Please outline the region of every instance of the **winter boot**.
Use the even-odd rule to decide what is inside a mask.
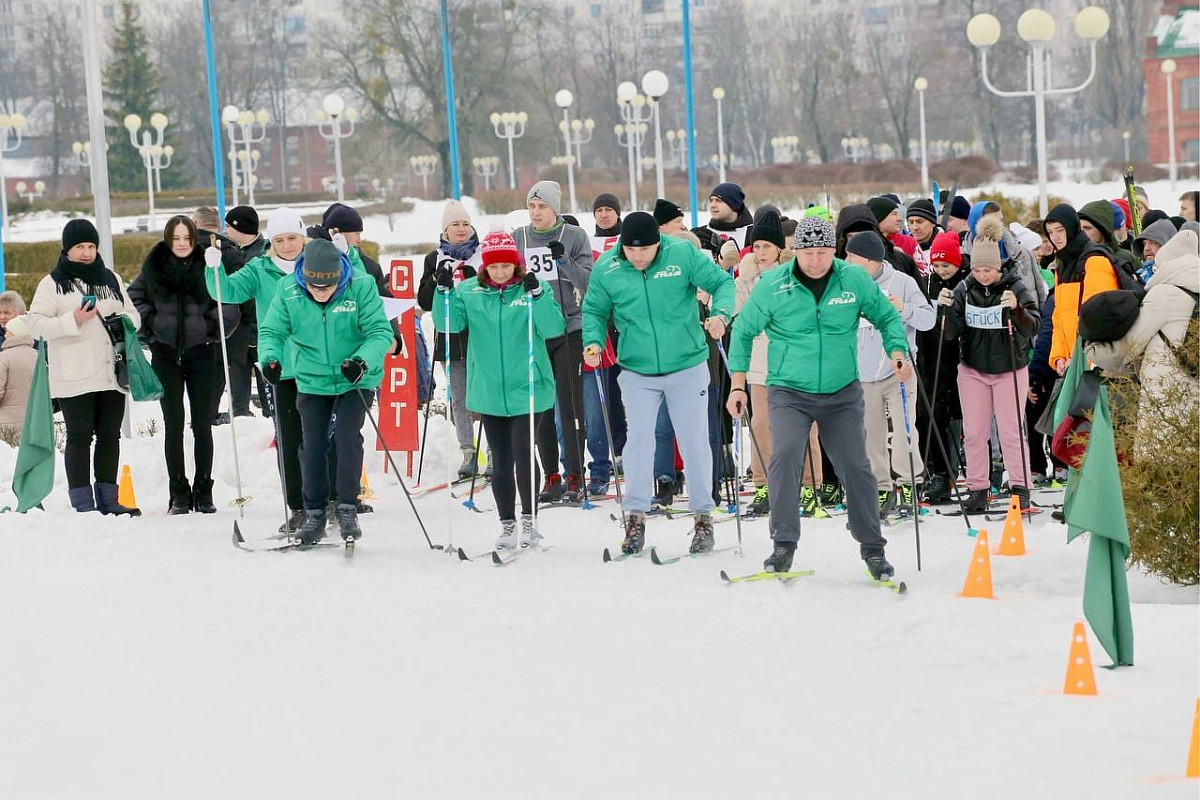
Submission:
[[[1020,500],[1020,508],[1022,512],[1029,511],[1032,507],[1029,489],[1022,486],[1013,486],[1010,490],[1010,496],[1017,496]]]
[[[801,488],[800,499],[800,509],[802,517],[815,517],[824,511],[819,499],[819,495],[809,486],[805,486]]]
[[[871,575],[875,580],[879,581],[891,579],[894,575],[894,568],[887,560],[883,552],[864,557],[864,561]]]
[[[771,555],[763,563],[764,571],[779,573],[791,571],[793,559],[797,544],[789,541],[776,541]]]
[[[305,517],[302,525],[297,532],[297,538],[302,545],[312,545],[325,537],[328,511],[325,507],[318,509],[305,509],[304,513]]]
[[[495,551],[509,551],[516,550],[519,546],[519,542],[517,532],[517,524],[515,520],[501,520],[502,532],[495,542]]]
[[[621,545],[622,552],[626,554],[636,554],[642,551],[645,541],[645,519],[643,514],[632,512],[626,515],[625,528],[625,536]]]
[[[714,532],[710,515],[706,513],[696,513],[693,529],[694,533],[689,550],[690,554],[700,554],[712,552],[714,545]]]
[[[125,507],[118,502],[118,485],[113,483],[98,483],[94,484],[96,508],[103,514],[138,516],[142,515],[140,509],[132,507]]]
[[[278,528],[278,533],[294,533],[300,530],[306,519],[306,513],[302,510],[291,510],[290,515],[286,523]]]
[[[176,482],[172,480],[169,490],[169,506],[167,512],[168,515],[180,515],[189,513],[192,508],[192,500],[191,487],[184,481]]]
[[[747,516],[764,516],[769,514],[770,510],[769,489],[766,484],[757,488],[751,502],[747,508]]]
[[[561,502],[563,498],[564,488],[562,478],[559,473],[553,473],[546,476],[544,483],[543,489],[538,496],[538,504],[555,504]]]
[[[91,485],[69,489],[69,496],[72,507],[78,512],[91,512],[96,511],[95,497]]]
[[[360,499],[356,501],[356,513],[360,515],[374,512],[373,506],[366,503]]]
[[[607,495],[611,480],[594,476],[588,481],[587,488],[587,492],[590,497],[599,497]]]
[[[949,503],[951,499],[951,484],[948,476],[941,474],[932,474],[925,485],[923,494],[924,502],[934,505]]]
[[[355,504],[345,504],[339,503],[336,508],[336,515],[341,536],[345,540],[357,540],[361,538],[362,532],[357,519],[357,510]]]
[[[660,478],[656,480],[656,490],[652,500],[652,507],[657,508],[669,508],[672,504],[674,498],[675,480]]]
[[[230,414],[227,412],[220,412],[215,414],[212,421],[212,426],[218,426],[230,424]]]
[[[989,498],[989,489],[983,489],[979,490],[971,490],[963,501],[963,509],[969,513],[981,513],[987,510]]]
[[[844,503],[844,491],[839,484],[833,484],[825,483],[820,487],[821,504],[825,507],[834,507]]]
[[[204,480],[198,479],[193,483],[192,494],[193,509],[199,513],[206,514],[216,513],[217,509],[213,501],[212,493],[213,481],[209,479]]]
[[[879,501],[879,515],[882,520],[897,510],[897,494],[895,490],[892,490],[883,490],[879,492],[878,503]]]
[[[462,463],[457,471],[457,476],[459,480],[465,480],[470,478],[477,468],[476,463],[476,453],[474,448],[462,448],[461,451],[463,459]]]
[[[543,537],[537,530],[535,517],[531,514],[521,514],[520,519],[520,546],[523,548],[533,546],[535,547],[540,545]]]
[[[570,472],[565,476],[565,488],[561,498],[562,502],[568,504],[578,504],[582,502],[583,496],[583,482],[581,477],[578,473]]]

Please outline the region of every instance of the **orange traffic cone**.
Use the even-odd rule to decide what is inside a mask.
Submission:
[[[367,474],[364,466],[362,470],[360,482],[360,491],[359,500],[372,500],[376,498],[370,486]]]
[[[1002,556],[1021,556],[1026,554],[1022,517],[1019,497],[1015,495],[1011,497],[1002,535],[1002,539],[996,554]]]
[[[961,596],[994,599],[987,533],[986,529],[980,529],[976,537],[976,542]]]
[[[137,507],[130,466],[123,465],[118,487],[118,503],[123,506],[130,508],[135,508]]]
[[[1085,695],[1097,695],[1097,689],[1083,622],[1075,622],[1069,653],[1069,659],[1063,691],[1064,694]]]
[[[1193,724],[1190,743],[1186,773],[1187,778],[1200,778],[1200,698],[1197,701]]]

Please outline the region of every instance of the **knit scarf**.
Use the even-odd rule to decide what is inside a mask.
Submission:
[[[454,244],[447,241],[442,237],[438,247],[439,251],[449,257],[458,261],[467,261],[474,255],[479,245],[478,235],[473,232],[471,237],[467,242]]]
[[[55,268],[50,274],[59,294],[68,294],[78,290],[81,283],[86,290],[81,293],[93,295],[100,299],[111,298],[123,303],[124,299],[117,276],[104,265],[101,255],[97,253],[94,261],[89,264],[70,260],[66,254],[62,252]]]

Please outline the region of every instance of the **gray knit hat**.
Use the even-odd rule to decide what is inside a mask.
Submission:
[[[330,241],[323,239],[314,239],[305,246],[303,253],[303,262],[301,267],[305,283],[311,286],[327,286],[337,284],[341,278],[342,270],[342,255]]]
[[[794,239],[794,249],[798,250],[809,248],[825,248],[836,249],[835,231],[833,226],[829,221],[819,217],[805,217],[798,221]]]
[[[538,199],[549,205],[556,215],[561,213],[562,192],[560,184],[554,181],[542,180],[534,184],[527,195],[527,203],[534,199]]]

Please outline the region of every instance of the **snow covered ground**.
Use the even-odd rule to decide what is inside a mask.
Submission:
[[[1061,695],[1072,624],[1080,618],[1086,542],[1065,545],[1065,529],[1041,516],[1027,532],[1028,556],[992,559],[997,600],[958,598],[974,543],[960,518],[930,516],[922,525],[923,572],[916,572],[912,526],[888,529],[889,554],[911,591],[901,598],[869,585],[842,518],[807,523],[796,563],[817,573],[794,584],[723,585],[717,572],[752,573],[768,551],[765,521],[744,525],[745,551],[658,567],[644,560],[603,565],[600,551],[619,540],[611,508],[546,510],[541,526],[556,547],[503,568],[455,560],[429,551],[403,496],[373,450],[366,457],[376,512],[363,518],[365,537],[351,563],[338,550],[247,554],[230,546],[235,511],[168,518],[160,435],[144,435],[157,408],[139,403],[122,461],[132,466],[142,519],[78,517],[67,506],[62,467],[45,512],[0,516],[0,736],[5,751],[0,797],[20,800],[54,798],[706,798],[1195,798],[1198,785],[1182,778],[1197,689],[1197,593],[1131,573],[1137,666],[1116,671],[1097,669],[1098,697]],[[239,424],[242,476],[252,500],[241,525],[249,539],[273,534],[281,515],[269,421],[256,419]],[[476,514],[453,502],[454,541],[482,554],[498,532],[494,513]],[[650,520],[648,542],[668,554],[687,549],[687,521]],[[218,506],[235,496],[228,428],[220,428],[216,473]],[[445,473],[450,426],[433,418],[425,483]],[[415,500],[434,541],[444,541],[448,523],[444,492]],[[0,444],[0,506],[6,504],[15,451]],[[717,525],[718,547],[736,542],[734,523]],[[1095,664],[1108,662],[1095,640],[1089,639]]]

